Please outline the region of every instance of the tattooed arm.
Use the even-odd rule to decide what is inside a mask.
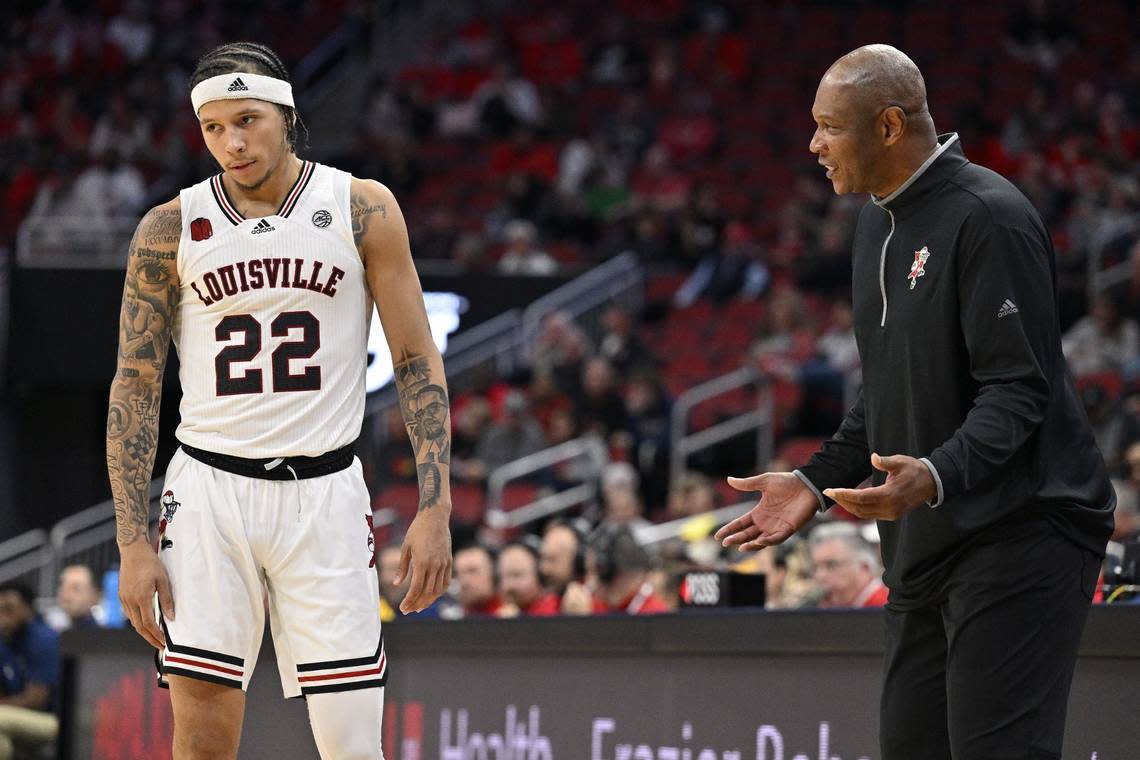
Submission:
[[[365,266],[369,287],[379,312],[394,362],[395,380],[401,408],[416,459],[420,490],[419,511],[405,539],[398,582],[411,570],[411,584],[400,609],[406,613],[428,607],[449,585],[451,572],[450,534],[447,527],[452,504],[449,484],[451,440],[448,394],[442,359],[432,339],[419,279],[413,264],[406,226],[401,212],[389,189],[373,181],[353,179],[351,194],[352,226],[355,241]]]
[[[163,642],[151,605],[156,590],[165,613],[172,618],[173,611],[166,574],[149,542],[149,486],[155,457],[161,389],[179,290],[176,256],[181,230],[181,210],[177,199],[150,210],[141,221],[130,244],[121,311],[117,368],[110,392],[106,440],[108,472],[115,506],[118,545],[121,557],[120,594],[124,610],[139,633],[157,648]]]

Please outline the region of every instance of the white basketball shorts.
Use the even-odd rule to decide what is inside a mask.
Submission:
[[[299,480],[268,480],[233,474],[202,463],[178,449],[168,468],[161,502],[159,555],[170,577],[175,613],[173,620],[159,614],[167,645],[157,656],[160,686],[171,673],[246,689],[255,666],[264,631],[265,613],[269,613],[275,651],[285,697],[384,686],[387,670],[379,613],[379,589],[374,560],[370,502],[358,458],[347,468],[327,475]]]

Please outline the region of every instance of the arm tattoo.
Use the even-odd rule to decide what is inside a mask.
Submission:
[[[350,200],[352,228],[355,244],[359,248],[367,231],[370,221],[375,214],[380,214],[383,218],[387,217],[386,204],[372,202],[363,194],[353,192]]]
[[[416,459],[420,488],[419,510],[423,510],[438,504],[443,494],[443,485],[450,462],[450,434],[449,401],[441,372],[437,382],[426,356],[414,353],[405,346],[394,365],[395,379],[402,413]]]
[[[115,506],[118,541],[122,546],[147,535],[149,518],[148,488],[152,472],[157,442],[162,377],[169,348],[174,311],[178,302],[179,287],[176,264],[178,242],[181,232],[181,212],[177,209],[154,209],[142,220],[130,246],[120,319],[118,365],[109,400],[107,424],[107,466]]]

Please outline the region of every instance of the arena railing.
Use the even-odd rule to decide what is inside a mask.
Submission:
[[[708,526],[710,536],[714,529],[744,514],[755,505],[755,501],[742,502],[727,506],[708,512],[651,525],[641,527],[634,530],[634,537],[643,547],[663,542],[683,536],[696,525]]]
[[[45,584],[50,593],[54,593],[54,577],[44,581],[44,568],[48,561],[50,552],[47,533],[41,529],[33,529],[0,543],[0,582],[17,580],[28,583],[37,594],[41,594]]]
[[[742,387],[767,385],[760,370],[750,366],[745,366],[690,388],[676,399],[671,412],[671,460],[670,473],[671,483],[676,484],[686,470],[689,456],[755,429],[757,436],[757,468],[761,469],[771,460],[773,445],[772,404],[770,393],[759,393],[757,408],[721,422],[698,432],[688,432],[690,412],[698,405]]]
[[[1105,290],[1129,279],[1134,265],[1130,258],[1108,267],[1104,266],[1104,250],[1112,241],[1131,234],[1140,234],[1140,219],[1128,219],[1113,229],[1111,235],[1100,235],[1091,243],[1088,259],[1088,287],[1090,298]]]
[[[39,593],[43,596],[52,594],[52,585],[64,567],[73,564],[82,564],[90,567],[96,579],[119,564],[119,557],[116,541],[115,509],[113,500],[107,500],[60,520],[51,530],[48,561],[41,581]],[[150,516],[149,527],[153,529],[159,518],[156,507],[163,488],[163,478],[156,477],[150,485],[148,507]]]
[[[597,318],[605,306],[615,302],[631,314],[636,314],[643,304],[645,273],[635,253],[626,251],[588,271],[566,284],[535,300],[524,310],[521,336],[524,346],[532,346],[540,331],[543,321],[550,313],[563,312],[573,317],[576,323],[588,333],[597,333]]]
[[[20,226],[17,237],[16,262],[22,268],[121,269],[126,267],[129,244],[139,220],[136,216],[100,218],[89,217],[34,216],[26,218]]]
[[[590,503],[597,498],[598,480],[604,467],[609,461],[608,450],[597,435],[587,435],[531,454],[498,467],[488,476],[486,522],[489,527],[498,529],[518,527],[567,510],[577,505]],[[509,510],[504,507],[504,493],[508,483],[535,476],[551,468],[572,463],[580,459],[581,466],[572,479],[580,481],[577,485],[539,498],[532,502]]]

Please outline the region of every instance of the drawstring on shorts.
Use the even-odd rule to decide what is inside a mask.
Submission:
[[[296,490],[298,506],[297,517],[300,522],[302,515],[302,503],[299,479],[295,470],[291,465],[285,464],[286,469],[291,473],[296,485]],[[264,464],[264,468],[269,472],[286,461],[280,457]]]

